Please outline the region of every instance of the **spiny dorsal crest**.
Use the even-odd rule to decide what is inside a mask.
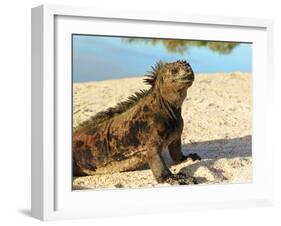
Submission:
[[[161,61],[159,61],[156,65],[151,67],[153,69],[148,73],[150,74],[147,74],[145,79],[144,80],[145,83],[152,86],[153,88],[156,82],[157,78],[157,77],[162,66],[163,66],[163,62]]]
[[[141,89],[130,96],[125,100],[121,102],[117,103],[116,107],[111,107],[103,111],[102,111],[91,117],[91,119],[84,122],[77,127],[77,129],[82,128],[91,130],[90,129],[111,118],[124,112],[132,107],[136,104],[137,104],[139,100],[146,96],[149,92],[151,90],[143,90]]]

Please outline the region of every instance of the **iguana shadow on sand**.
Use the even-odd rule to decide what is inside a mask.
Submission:
[[[191,154],[185,157],[181,150],[181,136],[184,124],[181,114],[181,106],[187,94],[187,90],[192,84],[194,80],[194,74],[190,65],[185,61],[178,61],[173,63],[158,63],[153,69],[153,71],[143,80],[152,87],[147,90],[140,90],[126,100],[117,104],[117,106],[106,110],[97,114],[90,119],[78,126],[73,132],[73,175],[78,176],[102,174],[107,174],[135,170],[148,163],[158,183],[183,184],[192,184],[197,183],[194,177],[180,173],[178,174],[172,174],[162,157],[162,151],[167,148],[174,163],[179,163],[190,157],[195,160],[201,158],[196,154]]]

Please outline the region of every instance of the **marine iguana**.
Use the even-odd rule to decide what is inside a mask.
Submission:
[[[196,183],[195,178],[181,174],[172,174],[163,159],[161,153],[164,148],[168,148],[171,157],[174,163],[178,163],[190,157],[194,160],[201,159],[197,154],[191,154],[185,157],[181,151],[181,136],[184,124],[181,114],[181,106],[187,94],[187,90],[192,84],[194,80],[194,74],[190,64],[185,61],[177,61],[172,63],[164,63],[160,62],[156,64],[150,74],[146,75],[144,82],[152,86],[148,89],[138,91],[126,100],[117,104],[117,105],[99,113],[77,127],[73,132],[73,141],[72,145],[73,161],[73,175],[77,176],[103,174],[107,174],[135,170],[148,163],[158,183],[183,184],[191,184]]]

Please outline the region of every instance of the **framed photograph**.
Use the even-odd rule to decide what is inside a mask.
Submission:
[[[272,21],[260,19],[188,15],[165,13],[131,12],[48,5],[32,8],[32,216],[44,220],[139,214],[163,212],[173,212],[202,209],[246,207],[272,205],[272,178],[268,176],[272,170],[272,151],[269,147],[266,121],[270,114],[270,88],[273,81],[272,66]]]

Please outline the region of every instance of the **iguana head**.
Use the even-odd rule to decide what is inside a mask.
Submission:
[[[163,98],[171,104],[176,105],[174,106],[180,107],[186,96],[187,88],[191,86],[194,80],[194,73],[189,63],[185,61],[177,61],[172,63],[163,63],[161,62],[156,65],[156,67],[153,67],[153,71],[151,75],[148,75],[148,78],[145,79],[145,82],[149,84],[156,90],[160,93]]]

